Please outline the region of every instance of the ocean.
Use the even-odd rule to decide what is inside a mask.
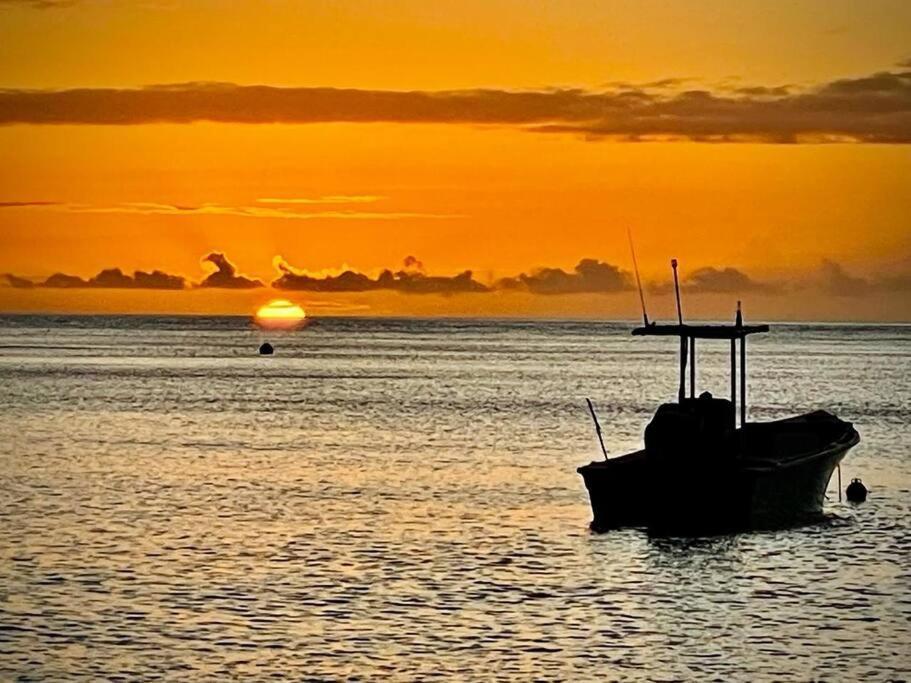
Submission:
[[[863,439],[842,464],[843,484],[861,476],[871,494],[862,506],[839,502],[835,476],[830,484],[826,522],[804,528],[703,538],[658,538],[636,529],[592,534],[587,494],[575,467],[601,457],[584,399],[593,399],[611,456],[641,446],[643,429],[659,403],[675,398],[677,376],[675,340],[632,338],[626,323],[342,318],[318,319],[296,332],[264,332],[238,317],[2,316],[0,320],[0,678],[12,680],[285,680],[884,680],[911,676],[911,326],[779,324],[750,342],[749,416],[768,420],[822,407],[855,424]],[[699,388],[728,395],[727,343],[701,343]],[[256,348],[266,339],[275,345],[275,356],[259,356]]]

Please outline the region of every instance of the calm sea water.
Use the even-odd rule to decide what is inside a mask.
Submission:
[[[592,535],[587,495],[574,467],[600,457],[583,399],[595,400],[611,453],[635,448],[654,406],[675,394],[675,343],[668,340],[633,340],[625,324],[327,319],[293,333],[263,334],[238,318],[0,317],[0,679],[420,679],[879,680],[911,677],[911,327],[781,325],[751,346],[750,416],[768,420],[823,406],[856,423],[863,440],[843,464],[844,483],[860,475],[872,490],[867,504],[839,503],[833,477],[828,523],[797,530],[696,539],[658,539],[635,529]],[[703,387],[727,393],[726,346],[703,343],[699,379]],[[277,346],[275,357],[259,357],[255,348],[267,338]]]

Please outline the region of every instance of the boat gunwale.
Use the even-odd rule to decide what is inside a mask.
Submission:
[[[843,437],[828,443],[825,448],[796,455],[785,460],[772,460],[757,458],[742,458],[738,461],[743,464],[742,470],[759,473],[766,472],[776,472],[787,468],[801,465],[814,459],[828,456],[840,450],[846,451],[859,443],[860,435],[850,422],[847,434],[848,438]]]
[[[741,456],[730,462],[736,464],[739,470],[756,473],[777,472],[787,468],[801,465],[811,460],[828,456],[840,450],[847,450],[857,445],[860,441],[860,436],[853,423],[841,421],[847,426],[845,433],[816,450],[799,453],[784,459],[772,459]],[[608,469],[617,465],[618,461],[631,459],[637,456],[644,457],[648,449],[643,448],[622,454],[613,458],[600,461],[594,461],[576,468],[577,473],[584,475],[584,471]],[[832,415],[826,411],[817,410],[792,417],[766,422],[748,424],[771,425],[795,423],[812,415],[821,413]],[[735,430],[734,434],[743,438],[744,432],[742,427]]]

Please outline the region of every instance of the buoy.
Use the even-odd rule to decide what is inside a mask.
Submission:
[[[274,348],[270,343],[266,342],[259,347],[259,353],[262,355],[270,355],[274,353]]]
[[[860,503],[865,501],[867,496],[868,490],[859,478],[854,478],[847,488],[846,491],[846,496],[848,501],[856,503]]]

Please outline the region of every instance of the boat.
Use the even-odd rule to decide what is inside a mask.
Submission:
[[[763,422],[747,421],[747,337],[769,331],[769,325],[744,325],[739,301],[734,324],[692,325],[683,322],[677,285],[678,324],[649,323],[643,306],[643,326],[631,330],[634,337],[677,337],[680,350],[678,401],[661,404],[644,431],[644,448],[616,457],[606,458],[578,468],[589,494],[593,515],[591,530],[601,532],[622,527],[643,527],[656,534],[709,534],[788,527],[820,521],[829,480],[845,455],[861,439],[853,425],[822,409],[781,420]],[[728,341],[730,345],[730,398],[717,398],[708,393],[696,394],[696,340]],[[599,438],[602,430],[592,409]],[[689,369],[689,396],[686,387],[687,365]],[[676,261],[672,261],[676,285]]]

